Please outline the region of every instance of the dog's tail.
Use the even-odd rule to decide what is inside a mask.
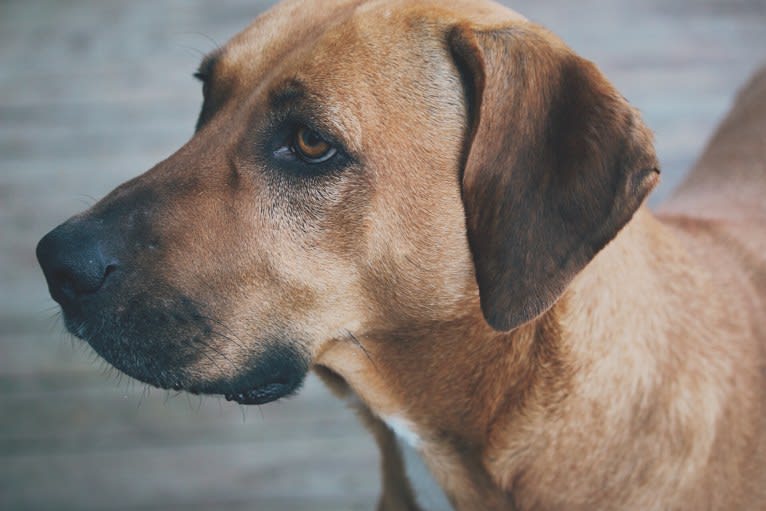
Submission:
[[[766,65],[758,71],[740,91],[731,110],[721,124],[693,169],[667,202],[659,208],[661,214],[679,215],[710,218],[730,218],[758,220],[766,218]]]

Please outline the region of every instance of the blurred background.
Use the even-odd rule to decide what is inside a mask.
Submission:
[[[34,257],[34,245],[43,234],[126,179],[144,171],[179,147],[192,133],[201,98],[200,85],[190,78],[202,55],[228,39],[273,2],[247,0],[0,0],[0,510],[292,510],[372,510],[379,490],[377,449],[351,413],[312,377],[298,397],[260,407],[243,407],[214,398],[203,399],[148,389],[106,370],[88,349],[65,334]],[[766,56],[766,0],[551,0],[520,0],[511,6],[557,33],[579,53],[595,61],[654,128],[664,179],[651,203],[667,195],[693,161],[730,104],[737,89]]]

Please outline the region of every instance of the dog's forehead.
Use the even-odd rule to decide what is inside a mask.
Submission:
[[[254,21],[251,25],[231,39],[217,55],[218,72],[225,73],[227,69],[236,69],[239,75],[245,69],[250,69],[262,79],[264,74],[277,67],[293,53],[302,49],[314,49],[320,39],[334,41],[334,57],[354,50],[354,46],[362,42],[365,46],[388,45],[388,49],[414,44],[410,37],[412,28],[419,22],[444,27],[463,22],[480,27],[494,27],[527,20],[523,16],[494,2],[478,0],[288,0],[279,3]],[[390,45],[392,40],[398,41],[396,45]]]
[[[454,94],[459,88],[454,81],[456,74],[447,46],[447,34],[452,27],[462,23],[488,29],[526,22],[525,18],[493,2],[454,0],[435,1],[431,0],[288,0],[267,11],[215,53],[203,67],[214,70],[215,82],[226,85],[231,104],[237,104],[239,109],[260,112],[276,103],[273,98],[284,98],[286,90],[301,91],[305,104],[312,103],[315,122],[320,115],[322,125],[332,125],[336,138],[344,137],[352,152],[361,152],[365,147],[366,133],[390,133],[392,125],[397,130],[423,128],[423,116],[432,121],[439,116],[427,116],[424,112],[438,111],[448,117],[456,104]],[[441,131],[447,124],[439,123]]]

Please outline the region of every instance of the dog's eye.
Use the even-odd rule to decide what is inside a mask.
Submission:
[[[196,71],[193,75],[196,79],[202,83],[202,89],[203,97],[206,98],[209,92],[209,76],[205,72],[201,71]]]
[[[315,164],[327,161],[333,157],[338,152],[333,145],[326,141],[316,132],[304,126],[300,126],[295,132],[291,146],[291,150],[299,157],[307,163]]]

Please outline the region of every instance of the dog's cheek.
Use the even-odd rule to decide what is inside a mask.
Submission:
[[[337,253],[316,249],[308,253],[304,252],[297,254],[282,253],[278,262],[281,278],[264,292],[270,294],[270,309],[261,311],[258,316],[270,322],[280,324],[282,328],[310,344],[312,352],[319,351],[325,342],[356,334],[364,329],[366,312],[369,308],[359,285],[359,277],[355,262]]]
[[[433,160],[422,164],[424,170],[432,163],[438,170],[427,172],[393,175],[384,169],[379,171],[383,180],[375,195],[364,246],[365,264],[359,268],[363,291],[373,305],[378,328],[388,325],[396,329],[401,323],[425,322],[449,320],[463,314],[466,301],[476,296],[472,262],[465,232],[465,224],[456,176],[457,158],[435,155]]]

